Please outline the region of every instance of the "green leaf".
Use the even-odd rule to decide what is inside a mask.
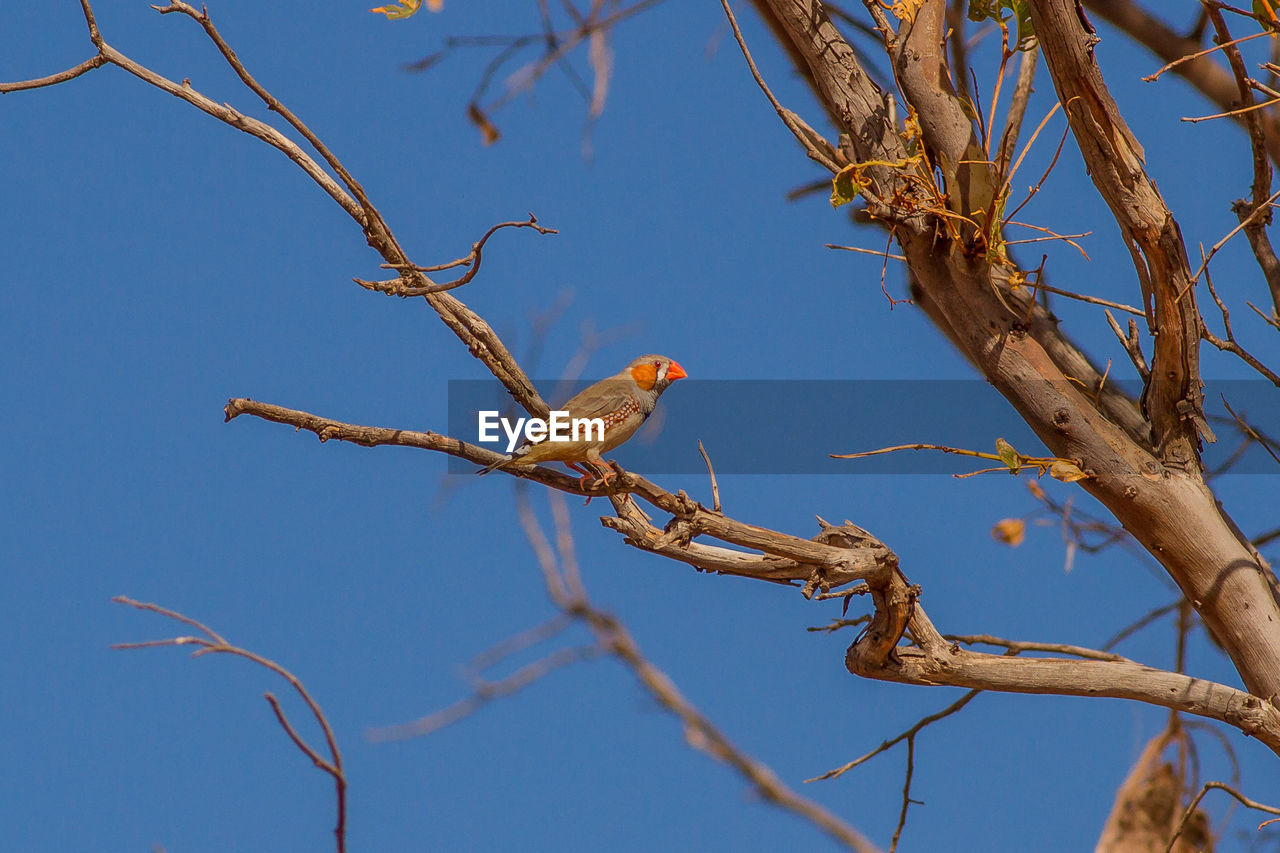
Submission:
[[[837,208],[853,201],[858,197],[860,188],[856,180],[856,164],[850,164],[842,169],[834,176],[832,181],[833,189],[830,201],[833,207]]]
[[[1006,23],[1009,19],[1004,16],[1005,11],[1010,12],[1015,23],[1017,40],[1020,45],[1028,38],[1034,35],[1034,29],[1031,21],[1029,0],[970,0],[967,13],[970,20],[977,22],[989,21]],[[1259,2],[1265,2],[1265,0],[1255,0],[1255,4]]]
[[[997,454],[1000,460],[1014,473],[1020,470],[1022,464],[1020,455],[1012,445],[1002,438],[997,438],[996,443]]]
[[[1253,0],[1252,9],[1255,17],[1261,25],[1264,31],[1270,30],[1274,32],[1280,29],[1277,19],[1277,0]]]
[[[971,21],[980,22],[994,17],[993,12],[992,4],[983,0],[970,0],[967,12],[968,17]]]

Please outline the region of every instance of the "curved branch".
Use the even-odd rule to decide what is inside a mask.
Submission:
[[[621,471],[608,490],[597,484],[584,488],[576,478],[542,466],[511,467],[504,472],[571,494],[590,497],[608,496],[613,501],[619,517],[602,519],[603,524],[624,533],[628,544],[684,562],[703,570],[781,582],[804,581],[806,593],[825,591],[860,580],[886,577],[897,561],[892,551],[866,532],[852,526],[834,528],[829,524],[813,541],[738,521],[700,505],[682,492],[674,494],[633,473]],[[224,410],[227,422],[244,414],[310,431],[323,441],[338,440],[366,446],[397,445],[440,452],[484,466],[508,457],[442,434],[347,424],[308,413],[246,399],[230,399]],[[664,532],[651,525],[631,496],[673,516]],[[763,553],[750,553],[691,541],[701,535]]]
[[[948,643],[935,629],[917,603],[906,625],[917,645],[912,647],[896,646],[887,655],[869,633],[847,649],[846,666],[854,675],[906,684],[951,686],[1014,693],[1120,698],[1151,704],[1224,722],[1255,738],[1280,755],[1280,710],[1269,701],[1228,686],[1127,661],[1053,658],[1030,658],[978,653],[961,649],[957,643]],[[900,594],[906,591],[906,581],[899,576],[894,582]]]
[[[478,274],[481,265],[483,248],[489,239],[499,230],[505,228],[532,228],[542,235],[559,234],[558,230],[539,225],[536,217],[530,212],[528,221],[507,221],[492,226],[473,246],[469,254],[444,264],[429,266],[421,266],[409,264],[383,264],[383,268],[400,268],[403,275],[396,279],[379,282],[354,279],[356,283],[369,290],[402,297],[424,296],[429,294],[440,293],[466,285]],[[461,266],[469,266],[468,272],[453,281],[417,286],[410,284],[406,274],[415,272],[419,273],[434,272],[455,268]]]
[[[69,69],[45,77],[29,80],[10,83],[0,83],[0,94],[4,94],[54,85],[73,79],[89,71],[107,64],[108,60],[100,53],[83,62]]]
[[[830,588],[857,580],[868,581],[877,607],[871,626],[849,651],[845,662],[852,673],[872,678],[918,684],[943,684],[995,691],[1126,698],[1222,720],[1256,737],[1280,754],[1280,709],[1257,697],[1229,687],[1120,660],[1026,659],[964,651],[938,634],[915,600],[918,593],[897,571],[897,555],[858,527],[826,525],[814,541],[740,522],[702,507],[681,492],[673,494],[637,475],[620,471],[613,491],[595,487],[584,490],[576,478],[542,467],[510,468],[506,472],[568,493],[591,496],[608,495],[619,515],[601,522],[628,535],[628,544],[708,570],[768,580],[805,580],[807,591]],[[432,450],[484,465],[505,457],[500,454],[439,434],[350,425],[282,407],[234,398],[226,406],[227,420],[244,413],[314,432],[323,441],[335,439],[367,446],[396,445]],[[673,516],[664,533],[649,523],[632,497],[638,497]],[[701,535],[764,552],[755,555],[690,541]],[[897,642],[908,627],[920,649],[898,647]],[[1028,649],[1045,644],[1024,644]]]
[[[308,707],[323,733],[330,758],[324,758],[302,738],[288,720],[275,696],[268,691],[265,697],[278,721],[295,746],[312,761],[315,766],[331,776],[335,784],[337,817],[334,831],[337,853],[344,853],[346,846],[346,801],[347,781],[337,741],[327,717],[301,681],[292,673],[279,664],[250,650],[231,645],[220,635],[199,622],[180,613],[152,603],[138,601],[125,596],[114,596],[111,601],[164,616],[195,628],[203,633],[205,637],[187,636],[149,642],[112,644],[111,649],[126,650],[167,646],[198,645],[193,657],[209,654],[226,654],[247,659],[285,679]]]
[[[1211,790],[1223,790],[1242,804],[1248,808],[1261,811],[1269,814],[1280,815],[1280,808],[1255,801],[1241,794],[1233,788],[1221,782],[1211,781],[1204,784],[1199,792],[1185,810],[1176,829],[1170,838],[1166,848],[1166,853],[1173,850],[1175,842],[1185,830],[1200,801]]]
[[[102,64],[112,63],[147,83],[190,104],[223,123],[249,134],[282,152],[298,166],[361,226],[370,245],[394,268],[410,268],[414,266],[360,186],[316,135],[249,74],[239,59],[222,38],[205,13],[177,0],[157,10],[163,13],[179,12],[196,20],[246,86],[258,95],[272,110],[284,116],[334,170],[354,195],[354,199],[301,147],[272,126],[212,100],[195,90],[187,80],[179,84],[158,74],[111,47],[101,35],[89,0],[80,0],[90,39],[98,50],[98,57],[71,70],[80,73]],[[426,292],[423,297],[475,357],[482,361],[522,407],[535,416],[546,417],[550,410],[505,346],[485,321],[449,294]],[[74,77],[70,71],[34,82],[49,85]],[[412,272],[419,287],[429,287],[434,284],[421,272]]]

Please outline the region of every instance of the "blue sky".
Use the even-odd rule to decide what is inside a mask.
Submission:
[[[5,203],[0,212],[8,285],[0,290],[4,571],[0,573],[0,724],[8,850],[317,850],[330,843],[332,788],[282,735],[260,694],[285,687],[247,663],[172,650],[109,651],[109,643],[174,635],[175,625],[108,602],[118,593],[181,610],[296,672],[328,712],[348,763],[351,849],[832,849],[820,832],[754,799],[737,776],[684,744],[680,729],[609,659],[571,668],[432,737],[370,744],[366,730],[419,717],[468,693],[458,667],[487,646],[552,616],[505,477],[445,479],[445,459],[410,449],[345,447],[247,418],[223,424],[224,400],[243,395],[358,423],[438,431],[447,424],[447,381],[487,375],[424,304],[366,293],[351,278],[379,278],[378,261],[348,217],[280,154],[111,67],[57,87],[1,98]],[[581,98],[555,73],[494,117],[505,137],[485,148],[463,111],[489,53],[459,51],[425,75],[400,71],[451,35],[535,30],[534,5],[510,0],[387,23],[358,4],[213,4],[209,11],[251,71],[331,145],[420,264],[457,258],[493,223],[535,213],[557,236],[508,230],[489,242],[481,275],[457,294],[523,353],[532,316],[568,292],[573,302],[548,337],[539,375],[552,380],[579,348],[583,326],[632,329],[597,352],[587,375],[609,375],[642,351],[675,356],[695,379],[967,379],[973,373],[913,307],[887,305],[876,259],[822,248],[827,242],[883,247],[879,234],[855,230],[819,196],[788,204],[787,191],[818,176],[752,83],[716,4],[663,4],[618,29],[610,98],[583,157]],[[839,603],[807,603],[796,590],[707,575],[626,548],[596,521],[604,508],[570,503],[580,559],[594,601],[622,617],[643,649],[734,742],[883,845],[893,833],[905,754],[897,750],[836,781],[801,786],[954,700],[960,692],[856,681],[842,667],[849,635],[806,632],[839,615]],[[732,516],[808,537],[815,518],[852,519],[895,549],[940,630],[1095,646],[1174,593],[1151,561],[1116,550],[1065,565],[1058,529],[1036,526],[1016,551],[991,540],[991,524],[1035,508],[1023,482],[1010,477],[842,475],[854,463],[832,461],[830,475],[723,477],[721,495]],[[987,695],[919,737],[909,850],[1079,850],[1095,841],[1117,785],[1165,713],[1116,701]],[[1231,126],[1179,123],[1177,116],[1215,112],[1176,79],[1139,83],[1158,64],[1106,31],[1097,53],[1190,245],[1214,243],[1235,224],[1228,206],[1250,183],[1245,137]],[[1055,283],[1131,304],[1140,301],[1131,264],[1069,141],[1053,177],[1020,218],[1087,238],[1088,263],[1061,244],[1034,245],[1022,258],[1034,267],[1043,245]],[[108,42],[157,71],[264,118],[193,22],[117,1],[97,9]],[[91,55],[76,3],[0,8],[0,80],[51,74]],[[1242,304],[1266,293],[1239,240],[1213,266],[1243,338],[1274,365],[1280,350]],[[1275,525],[1276,476],[1237,476],[1220,481],[1222,500],[1249,534]],[[818,126],[821,114],[748,12],[743,29],[778,96]],[[1096,307],[1056,302],[1069,332],[1127,379],[1127,362]],[[1230,730],[1248,792],[1264,800],[1280,781],[1274,756]],[[1128,643],[1121,652],[1159,667],[1172,664],[1172,626],[1166,621]],[[1236,685],[1231,665],[1198,636],[1189,656],[1194,673]],[[1062,131],[1060,118],[1047,129],[1014,186],[1035,182]],[[697,413],[693,379],[663,398],[671,421]],[[1230,768],[1214,740],[1200,750],[1205,778],[1229,778]],[[1205,352],[1209,379],[1250,378],[1238,363]],[[1237,814],[1222,849],[1245,849],[1256,819]],[[660,482],[708,501],[706,477],[673,474]],[[1029,125],[1053,103],[1043,67]],[[1092,503],[1073,487],[1046,485],[1057,496]],[[901,296],[902,273],[890,265],[886,286]],[[1011,409],[989,441],[1019,424]],[[285,705],[310,737],[301,706]]]

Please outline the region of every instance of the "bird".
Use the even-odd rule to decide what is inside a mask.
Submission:
[[[529,442],[517,449],[514,455],[477,471],[483,474],[513,466],[521,466],[558,460],[582,475],[581,486],[584,490],[593,476],[577,463],[590,463],[599,468],[604,485],[608,486],[613,473],[602,454],[611,451],[630,439],[653,411],[660,395],[674,382],[688,375],[683,367],[671,358],[659,355],[645,355],[633,360],[620,373],[591,385],[568,400],[561,408],[571,420],[600,418],[604,423],[603,440],[599,440],[599,429],[579,433],[578,440]]]

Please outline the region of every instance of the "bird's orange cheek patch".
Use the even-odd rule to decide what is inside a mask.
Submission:
[[[641,389],[647,391],[652,389],[656,383],[657,375],[657,368],[654,364],[646,363],[632,369],[631,373],[634,380]]]

